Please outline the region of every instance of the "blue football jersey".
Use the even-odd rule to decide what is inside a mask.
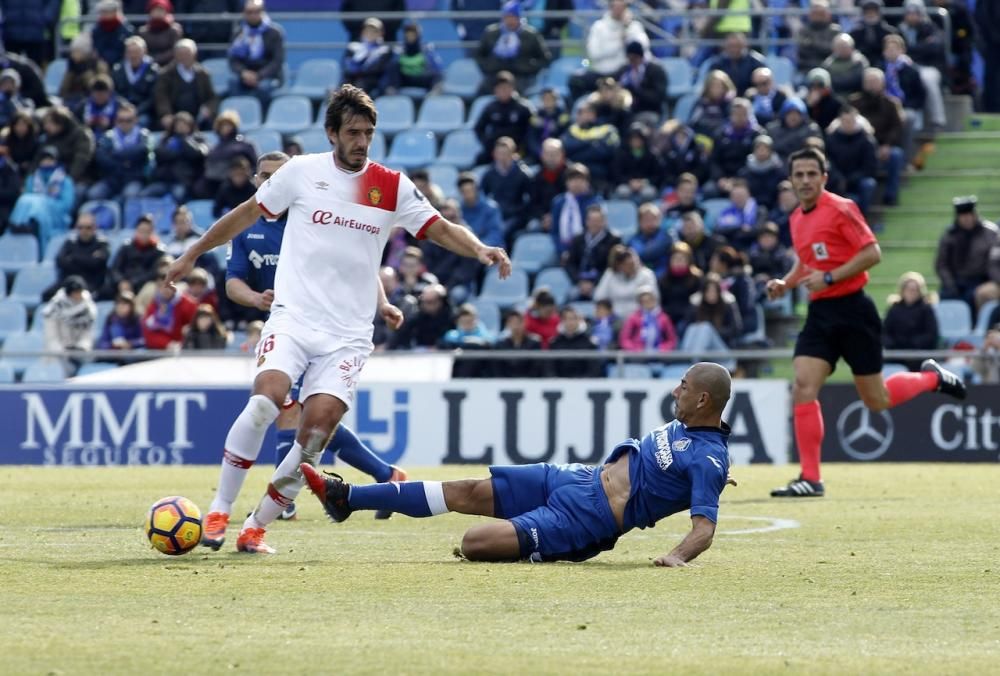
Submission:
[[[717,523],[720,495],[726,483],[730,461],[728,450],[729,426],[723,423],[723,429],[708,427],[687,427],[675,420],[645,435],[642,440],[630,439],[615,447],[606,462],[613,461],[625,453],[630,453],[630,472],[631,489],[624,515],[624,530],[652,527],[656,521],[680,511],[689,510],[692,516],[699,515]]]
[[[286,220],[284,216],[273,222],[261,217],[249,228],[233,239],[227,255],[226,279],[236,278],[246,282],[250,288],[257,292],[273,289]]]

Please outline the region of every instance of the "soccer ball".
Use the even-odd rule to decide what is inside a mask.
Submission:
[[[167,555],[180,555],[192,550],[199,544],[202,533],[202,521],[200,509],[191,501],[186,498],[178,496],[164,497],[154,503],[150,509],[145,522],[145,532],[153,548]]]

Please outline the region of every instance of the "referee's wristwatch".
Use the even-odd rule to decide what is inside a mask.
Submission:
[[[823,275],[823,282],[828,286],[832,286],[835,282],[832,272],[828,271]]]

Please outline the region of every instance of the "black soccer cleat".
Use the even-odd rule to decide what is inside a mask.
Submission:
[[[803,479],[800,474],[798,478],[791,481],[785,486],[777,488],[771,491],[770,496],[773,497],[796,498],[809,497],[823,497],[825,493],[823,482],[814,482]]]
[[[922,362],[921,367],[921,372],[935,372],[938,376],[938,382],[937,391],[944,394],[951,396],[959,400],[964,400],[967,395],[967,389],[965,385],[958,375],[948,370],[943,367],[933,359],[927,359]]]
[[[321,474],[311,465],[307,463],[301,463],[300,468],[311,491],[320,501],[329,517],[336,522],[344,522],[353,512],[348,503],[350,487],[339,475],[329,472],[324,472],[325,476]]]

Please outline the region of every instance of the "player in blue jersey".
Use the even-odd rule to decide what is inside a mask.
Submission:
[[[642,440],[629,439],[617,445],[601,466],[540,464],[490,467],[491,478],[442,482],[410,482],[351,486],[335,475],[323,476],[307,463],[300,466],[308,484],[333,520],[343,521],[355,510],[388,509],[419,518],[450,512],[494,517],[504,520],[475,526],[466,532],[461,545],[464,557],[479,561],[582,561],[613,548],[619,537],[634,528],[649,528],[666,516],[689,509],[692,529],[673,550],[655,559],[655,566],[682,567],[710,547],[718,520],[719,496],[727,483],[736,484],[729,476],[728,427],[720,418],[731,394],[731,375],[720,365],[702,362],[691,367],[675,390],[675,420],[648,433]]]

